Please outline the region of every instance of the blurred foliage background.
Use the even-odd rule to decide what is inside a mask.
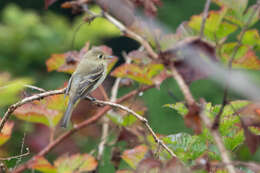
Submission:
[[[0,86],[8,84],[14,84],[22,87],[6,91],[10,93],[8,98],[0,99],[0,113],[3,114],[9,104],[14,103],[18,98],[17,94],[25,83],[35,85],[45,89],[55,89],[62,86],[69,79],[68,75],[62,73],[54,72],[47,73],[45,62],[53,53],[61,53],[75,49],[79,50],[88,40],[92,45],[101,44],[105,44],[112,48],[115,55],[121,57],[121,52],[136,49],[139,45],[134,41],[120,36],[119,30],[103,19],[97,19],[91,25],[83,24],[82,16],[78,15],[73,15],[70,10],[59,8],[62,1],[58,1],[47,10],[43,9],[44,5],[44,1],[27,0],[21,1],[19,0],[13,1],[0,1],[0,72],[5,74],[0,76]],[[169,79],[162,84],[161,89],[151,89],[142,96],[145,104],[148,108],[147,116],[150,121],[151,125],[156,132],[164,134],[171,134],[181,132],[187,132],[191,133],[191,130],[186,128],[182,117],[172,110],[168,108],[162,108],[164,104],[177,102],[184,99],[178,87],[173,79]],[[187,0],[163,0],[163,5],[159,8],[158,17],[159,21],[169,28],[168,29],[174,33],[178,25],[187,20],[194,14],[199,14],[203,11],[205,0],[199,0],[193,1]],[[212,81],[207,79],[202,79],[191,84],[191,90],[196,98],[204,97],[206,100],[215,104],[221,103],[223,92],[222,87]],[[11,146],[14,153],[18,153],[20,145],[24,130],[14,134]],[[26,123],[25,125],[28,132],[32,132],[34,128],[32,124]],[[241,155],[242,159],[248,158],[248,150]],[[119,92],[124,93],[129,89],[123,87]],[[249,4],[255,3],[255,0],[250,0]],[[91,149],[95,142],[87,148]],[[259,157],[255,159],[260,159],[260,152],[258,152]],[[213,4],[212,9],[217,8]],[[16,128],[25,128],[23,126]]]

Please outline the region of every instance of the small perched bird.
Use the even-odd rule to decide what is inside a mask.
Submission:
[[[107,71],[107,63],[108,65],[107,59],[113,57],[111,56],[105,55],[103,51],[99,48],[95,47],[90,50],[83,56],[76,69],[72,75],[69,81],[67,88],[65,92],[65,96],[69,96],[69,102],[65,113],[61,121],[61,127],[67,128],[66,127],[68,126],[73,109],[75,103],[80,99],[88,96],[88,94],[94,90],[103,82],[106,77]]]

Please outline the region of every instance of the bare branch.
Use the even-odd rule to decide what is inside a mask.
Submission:
[[[208,11],[210,6],[211,0],[207,0],[204,8],[203,17],[200,30],[200,38],[202,38],[204,34],[204,30],[206,21],[208,15]]]
[[[44,98],[45,97],[53,95],[62,94],[65,92],[65,87],[64,89],[54,90],[41,93],[33,95],[34,96],[27,97],[20,101],[10,106],[2,119],[0,123],[0,131],[2,131],[2,130],[4,126],[4,125],[9,118],[10,116],[14,111],[14,110],[23,105],[27,103],[35,100],[39,100]]]
[[[227,163],[231,163],[231,159],[229,158],[229,154],[224,145],[221,137],[218,131],[218,129],[212,129],[212,124],[210,120],[206,114],[205,113],[205,105],[204,101],[201,101],[202,106],[201,107],[200,117],[201,119],[204,123],[206,127],[210,130],[211,134],[212,135],[215,142],[219,150],[223,163],[227,165],[226,166],[228,170],[229,173],[236,173],[234,166]]]
[[[188,86],[185,82],[183,78],[175,68],[173,65],[171,68],[172,75],[177,82],[184,96],[186,101],[189,106],[194,105],[196,103],[192,95]]]
[[[46,92],[46,90],[45,90],[42,88],[41,88],[31,85],[25,84],[27,85],[23,85],[26,87],[31,89],[40,91],[41,92]]]

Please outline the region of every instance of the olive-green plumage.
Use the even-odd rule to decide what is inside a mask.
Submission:
[[[96,89],[104,80],[106,78],[107,70],[107,58],[109,58],[109,56],[105,55],[103,51],[99,48],[94,47],[96,48],[93,48],[84,55],[78,65],[76,69],[72,75],[69,81],[65,94],[69,96],[69,101],[68,106],[64,115],[61,121],[61,126],[65,128],[68,126],[73,109],[75,103],[80,99],[86,96],[92,91]]]

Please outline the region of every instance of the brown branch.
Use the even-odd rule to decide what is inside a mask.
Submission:
[[[14,110],[23,105],[27,103],[35,100],[39,100],[44,98],[45,97],[53,95],[62,94],[65,92],[65,87],[64,89],[54,90],[41,93],[33,95],[34,96],[27,97],[20,101],[10,106],[4,115],[5,116],[1,119],[0,126],[0,131],[2,131],[2,130],[4,126],[4,125],[9,118],[10,116],[14,111]]]
[[[207,0],[204,8],[203,17],[200,30],[200,38],[202,38],[204,34],[204,30],[206,21],[208,15],[208,11],[210,6],[211,0]]]
[[[21,165],[16,169],[12,172],[14,173],[18,173],[23,171],[26,169],[30,168],[30,167],[34,160],[38,157],[43,156],[50,152],[51,150],[57,146],[66,139],[72,135],[76,132],[85,127],[96,122],[99,119],[108,111],[112,108],[109,106],[105,106],[92,117],[86,120],[79,124],[75,125],[74,126],[72,129],[66,132],[60,136],[51,143],[50,143],[41,151],[28,161]],[[137,90],[132,91],[129,93],[118,99],[117,100],[116,102],[119,103],[123,102],[128,99],[136,95],[140,92],[143,92],[151,88],[156,87],[153,85],[148,85],[150,86],[145,86]]]
[[[111,15],[107,12],[103,11],[102,14],[97,14],[89,10],[84,3],[79,3],[81,4],[76,4],[82,6],[82,8],[86,13],[91,15],[93,20],[94,19],[97,17],[102,17],[106,19],[119,29],[122,33],[131,38],[139,42],[146,50],[150,56],[151,58],[156,59],[158,58],[158,54],[154,51],[148,42],[141,36],[127,28],[124,24]],[[98,3],[97,5],[99,5]]]
[[[174,66],[171,66],[171,69],[172,75],[177,82],[183,94],[188,105],[189,106],[191,106],[195,104],[196,103],[192,95],[188,86],[185,82],[183,78],[179,73]]]
[[[260,1],[258,1],[256,5],[255,9],[249,18],[247,22],[243,28],[242,29],[241,34],[238,41],[237,45],[236,45],[232,54],[228,62],[228,64],[229,76],[230,76],[232,65],[233,62],[238,51],[242,44],[242,40],[244,36],[245,33],[249,27],[249,25],[251,22],[253,18],[259,9],[260,7]],[[212,128],[215,129],[219,127],[219,124],[220,118],[223,112],[224,108],[226,105],[228,101],[227,102],[228,92],[229,84],[227,80],[224,89],[224,93],[222,101],[222,104],[220,110],[216,116],[212,125]]]
[[[208,117],[205,113],[205,104],[203,100],[201,100],[201,108],[200,117],[203,122],[204,122],[205,126],[209,129],[212,136],[219,150],[223,163],[226,164],[227,169],[229,173],[236,173],[234,166],[227,163],[231,163],[231,159],[229,158],[229,154],[225,147],[221,137],[218,131],[218,129],[212,129],[212,124],[209,118]]]

